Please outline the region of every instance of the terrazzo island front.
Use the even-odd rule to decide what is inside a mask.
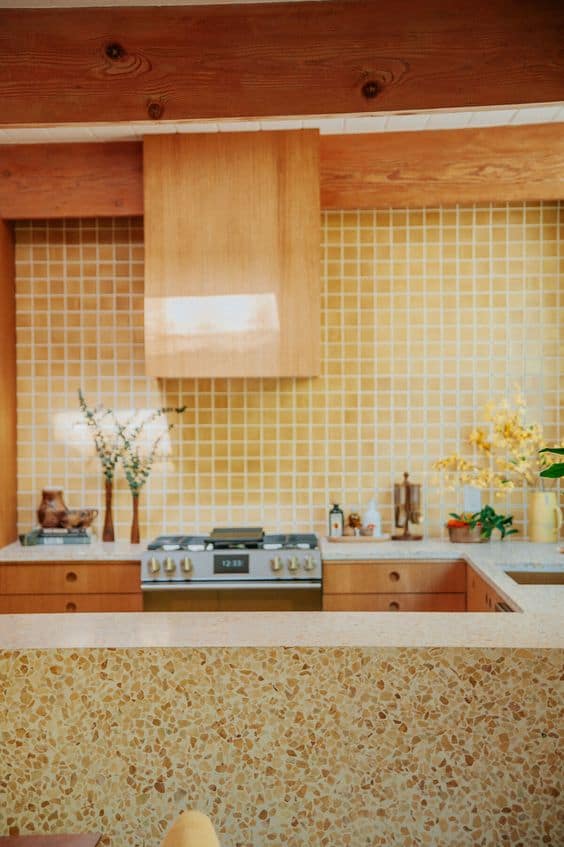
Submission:
[[[0,616],[2,749],[0,753],[0,834],[102,830],[102,844],[114,847],[155,847],[180,808],[197,807],[213,816],[224,847],[361,847],[432,847],[562,846],[564,833],[559,736],[562,725],[563,586],[512,586],[504,571],[521,561],[534,568],[562,567],[557,551],[519,544],[461,551],[520,611],[513,614],[465,613],[260,613],[256,614],[158,613]],[[440,545],[425,544],[423,555],[441,557]]]

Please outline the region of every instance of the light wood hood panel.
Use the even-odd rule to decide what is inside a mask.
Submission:
[[[318,135],[316,131],[291,132],[149,136],[144,144],[145,232],[145,353],[147,374],[160,377],[311,376],[320,373],[320,225]]]

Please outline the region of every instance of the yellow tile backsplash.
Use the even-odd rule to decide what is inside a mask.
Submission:
[[[562,321],[564,303],[561,270],[562,205],[550,201],[441,209],[325,212],[322,218],[322,309],[323,373],[319,379],[154,380],[143,375],[143,235],[141,219],[19,222],[16,226],[18,393],[18,519],[20,532],[31,528],[43,486],[60,485],[70,507],[103,505],[100,465],[76,443],[74,423],[79,420],[76,389],[82,387],[89,403],[101,402],[119,410],[186,404],[187,410],[171,434],[171,452],[156,465],[141,498],[142,536],[145,540],[163,531],[208,530],[214,525],[257,523],[271,529],[325,529],[329,501],[334,495],[347,510],[363,506],[376,489],[385,529],[390,529],[392,487],[406,468],[424,487],[424,524],[427,535],[440,536],[446,513],[461,506],[460,497],[433,483],[432,461],[456,450],[489,399],[511,397],[517,384],[526,394],[532,418],[543,423],[548,439],[563,438]],[[128,539],[131,500],[120,472],[116,491],[115,518],[117,539]],[[522,534],[526,533],[526,493],[518,490],[500,505],[514,514]]]

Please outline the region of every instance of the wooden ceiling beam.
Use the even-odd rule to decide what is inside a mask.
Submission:
[[[396,207],[415,207],[464,203],[522,201],[538,199],[564,199],[564,123],[542,125],[437,131],[320,136],[320,174],[321,206],[325,209],[348,209]],[[142,215],[143,211],[142,142],[107,142],[90,144],[6,145],[0,148],[0,218],[13,219]]]
[[[564,5],[558,0],[424,0],[396,0],[392,4],[369,0],[328,0],[315,2],[244,5],[10,9],[0,11],[0,126],[37,125],[153,120],[185,120],[389,112],[557,102],[564,99]]]

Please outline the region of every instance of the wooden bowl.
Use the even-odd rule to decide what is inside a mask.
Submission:
[[[98,514],[98,509],[87,508],[85,509],[72,509],[67,511],[64,516],[62,522],[62,526],[68,529],[86,528],[90,526],[95,518]]]

